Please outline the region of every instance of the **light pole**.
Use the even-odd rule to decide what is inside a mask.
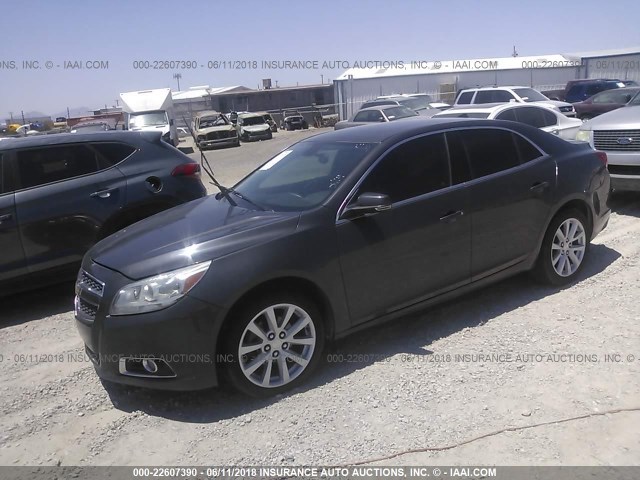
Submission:
[[[180,90],[180,80],[182,77],[181,73],[175,73],[174,75],[173,73],[173,78],[177,80],[178,90],[179,92]]]

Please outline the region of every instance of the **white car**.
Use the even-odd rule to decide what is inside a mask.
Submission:
[[[576,113],[574,107],[569,103],[555,100],[551,100],[538,91],[530,87],[522,86],[496,86],[492,87],[486,87],[466,89],[460,91],[455,100],[454,106],[483,104],[516,102],[517,103],[532,103],[548,105],[560,112],[569,117],[575,117]]]
[[[574,140],[583,122],[579,119],[567,117],[550,106],[543,104],[525,104],[512,102],[486,105],[474,105],[454,107],[435,115],[434,118],[449,118],[453,117],[464,118],[478,118],[515,121],[521,123],[527,124],[558,136],[567,140]]]

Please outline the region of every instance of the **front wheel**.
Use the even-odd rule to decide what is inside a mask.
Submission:
[[[574,209],[568,209],[558,214],[551,222],[544,238],[540,253],[533,271],[535,277],[545,283],[556,285],[563,285],[573,281],[581,269],[588,253],[589,243],[589,233],[587,229],[587,220],[582,212]]]
[[[289,294],[277,294],[266,296],[239,309],[230,320],[234,323],[224,338],[224,353],[232,360],[226,364],[226,374],[235,388],[253,397],[265,397],[277,394],[293,388],[304,380],[318,364],[324,345],[324,327],[319,310],[311,301],[301,296]]]

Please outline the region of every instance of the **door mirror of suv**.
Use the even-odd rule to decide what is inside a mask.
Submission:
[[[372,215],[391,208],[392,204],[390,197],[388,195],[379,193],[364,192],[358,196],[356,200],[349,205],[343,212],[342,218],[347,219],[353,219],[368,215]]]

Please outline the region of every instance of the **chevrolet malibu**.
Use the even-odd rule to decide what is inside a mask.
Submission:
[[[218,195],[194,201],[135,224],[101,241],[86,254],[76,284],[76,324],[99,376],[108,381],[159,389],[192,390],[216,386],[223,377],[243,393],[258,396],[276,394],[303,382],[318,364],[326,342],[531,269],[539,279],[558,286],[575,280],[589,255],[589,243],[607,224],[610,212],[607,206],[610,184],[605,155],[579,143],[574,144],[529,126],[506,121],[455,119],[423,119],[410,122],[393,122],[337,131],[305,139],[276,155],[231,188],[222,188]]]

